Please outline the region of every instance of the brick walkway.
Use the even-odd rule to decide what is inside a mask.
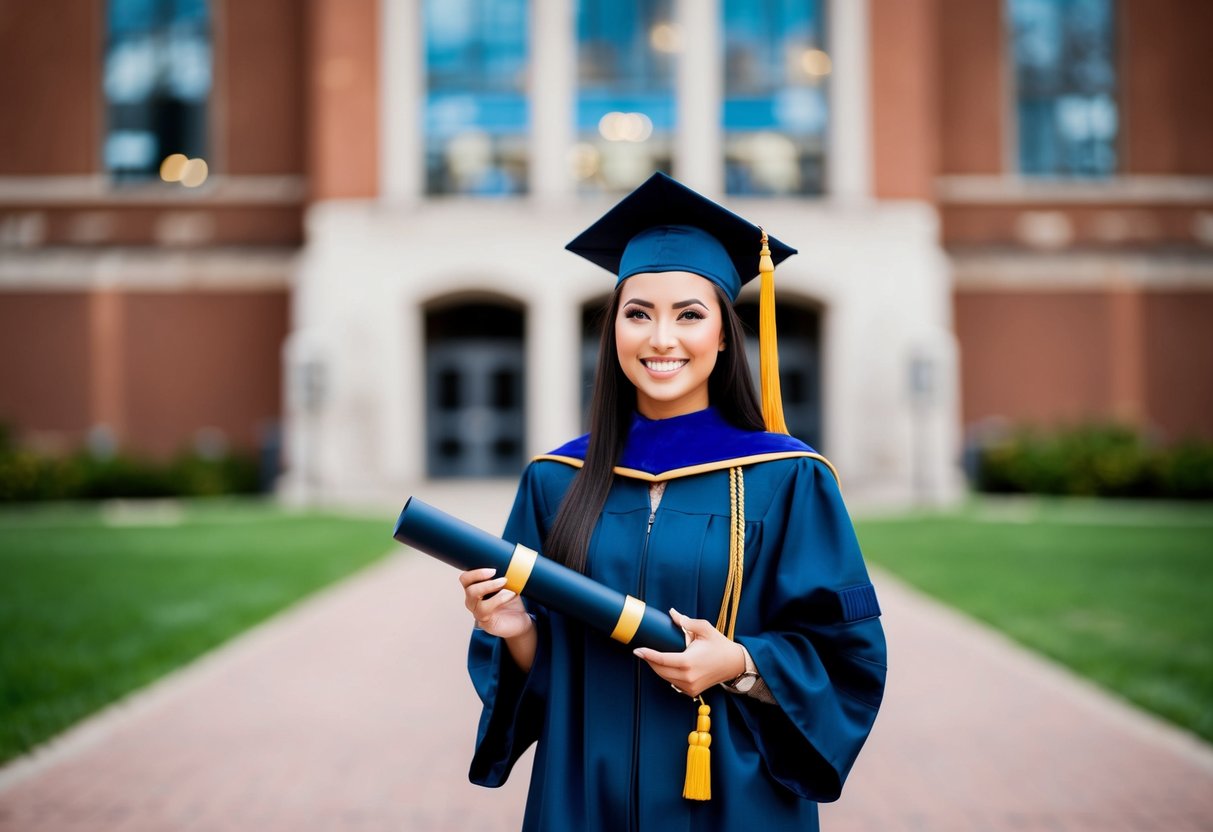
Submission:
[[[429,559],[399,553],[70,732],[38,754],[0,770],[0,830],[7,832],[91,832],[378,830],[513,830],[519,827],[529,767],[525,759],[505,788],[492,792],[467,785],[466,770],[478,707],[463,670],[463,642],[468,623],[453,570]],[[827,830],[1165,830],[1213,830],[1213,750],[1131,709],[888,579],[879,580],[894,664],[884,712],[839,804],[822,807]],[[499,528],[509,498],[501,487],[480,486],[465,492],[427,491],[427,498],[487,528]]]

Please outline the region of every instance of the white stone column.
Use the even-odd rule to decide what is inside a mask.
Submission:
[[[827,10],[828,35],[827,46],[832,59],[832,73],[830,77],[830,110],[827,165],[827,196],[837,200],[851,202],[868,200],[871,195],[872,165],[871,134],[871,96],[869,76],[870,47],[868,13],[868,0],[832,0]]]
[[[677,104],[673,162],[675,176],[690,187],[711,196],[719,196],[724,190],[723,136],[722,119],[723,86],[722,13],[719,0],[675,0],[675,18],[679,48],[675,94]]]
[[[417,413],[416,402],[425,400],[424,347],[422,311],[415,299],[395,286],[385,282],[380,307],[374,314],[377,326],[382,328],[383,355],[376,356],[376,366],[382,373],[378,387],[383,416],[381,422],[383,432],[379,439],[385,475],[390,484],[410,484],[425,478],[425,456],[424,413]]]
[[[398,300],[400,328],[397,345],[403,348],[400,376],[391,383],[392,395],[398,397],[392,416],[400,421],[394,426],[399,432],[399,447],[403,449],[405,456],[396,462],[404,480],[410,482],[419,481],[427,477],[426,390],[426,370],[425,311],[416,297],[409,297]]]
[[[575,11],[573,0],[533,0],[531,7],[529,84],[530,156],[530,191],[539,201],[560,201],[574,193],[570,157],[575,132],[576,38]]]
[[[529,296],[526,315],[525,352],[527,386],[526,411],[526,434],[527,456],[544,452],[579,434],[580,334],[580,309],[568,292],[545,289]]]
[[[408,204],[421,198],[424,192],[424,102],[425,80],[421,0],[380,0],[380,86],[379,109],[380,150],[379,169],[381,201],[390,204]]]

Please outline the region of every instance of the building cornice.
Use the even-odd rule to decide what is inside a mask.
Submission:
[[[963,291],[1036,291],[1051,292],[1132,287],[1157,290],[1170,289],[1213,289],[1213,255],[1194,253],[1189,254],[1087,252],[1030,253],[1018,252],[974,252],[954,253],[950,256],[954,287]]]
[[[193,189],[156,180],[128,184],[115,182],[110,176],[92,175],[0,176],[0,205],[42,206],[67,204],[97,206],[164,206],[237,204],[244,205],[300,205],[306,198],[306,179],[297,175],[269,176],[213,176],[201,187]]]
[[[936,178],[936,194],[941,203],[988,204],[996,205],[1029,203],[1080,204],[1204,204],[1213,202],[1213,177],[1132,175],[1115,177],[1105,180],[1039,180],[1015,176],[985,175],[949,175]]]
[[[101,249],[44,248],[29,251],[6,249],[0,260],[0,291],[73,291],[105,288],[141,290],[244,290],[287,289],[292,285],[298,254],[298,249],[227,248],[171,251],[157,248],[108,247]]]

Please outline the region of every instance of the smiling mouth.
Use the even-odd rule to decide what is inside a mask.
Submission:
[[[650,371],[663,373],[676,371],[689,362],[687,359],[642,359],[642,362]]]

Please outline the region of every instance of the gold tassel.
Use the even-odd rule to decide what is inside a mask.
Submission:
[[[759,328],[761,393],[764,421],[767,431],[788,434],[783,411],[779,375],[774,286],[774,266],[768,243],[768,235],[762,230],[761,247],[759,267],[761,284],[760,289]]]
[[[745,519],[744,496],[744,477],[741,467],[730,468],[730,558],[723,600],[715,628],[733,640],[741,592],[744,560]],[[690,733],[683,798],[707,802],[711,797],[710,743],[711,710],[702,696],[698,698],[699,704],[696,730]]]
[[[706,801],[711,799],[710,749],[711,740],[710,729],[710,708],[700,695],[696,730],[690,733],[688,739],[687,765],[683,797],[691,800]]]

